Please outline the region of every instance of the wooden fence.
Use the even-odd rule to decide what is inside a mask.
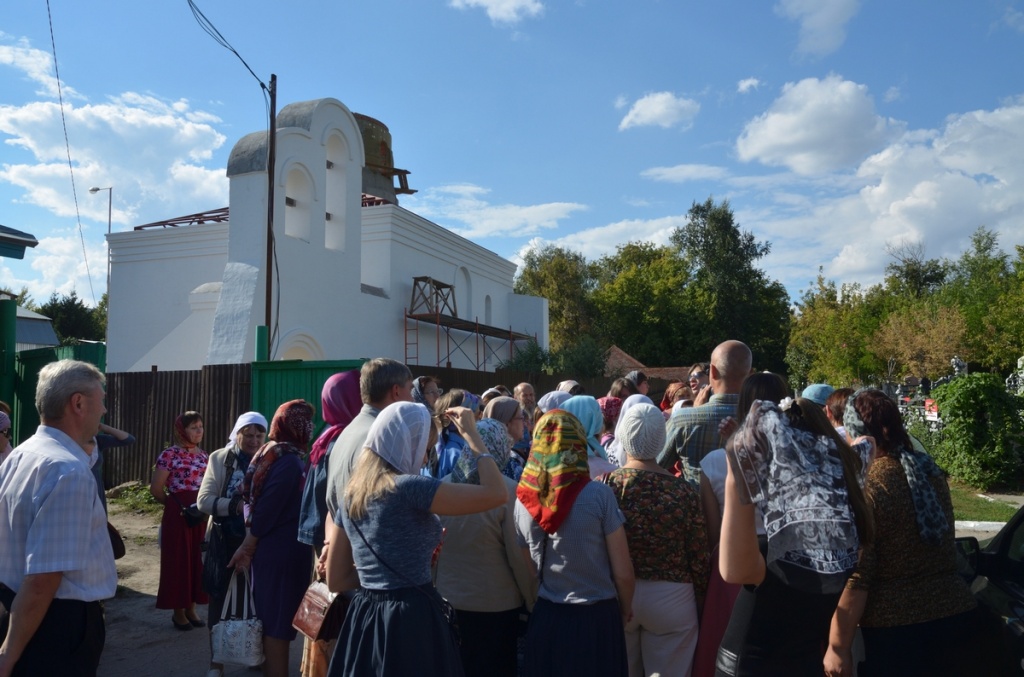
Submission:
[[[109,449],[104,455],[104,480],[108,488],[128,481],[137,480],[149,483],[156,457],[173,439],[173,422],[177,415],[188,410],[198,411],[203,415],[205,434],[203,448],[210,451],[223,447],[237,416],[251,408],[251,364],[233,364],[208,366],[196,371],[156,371],[107,374],[107,423],[132,434],[138,439],[133,446]]]
[[[199,411],[203,416],[205,433],[203,448],[210,452],[223,446],[238,415],[253,408],[253,365],[243,364],[206,366],[196,371],[156,371],[107,374],[107,423],[133,434],[137,440],[134,446],[106,450],[104,457],[104,481],[108,488],[130,481],[149,483],[157,455],[172,442],[174,417],[187,410]],[[512,389],[520,382],[530,382],[534,387],[538,398],[557,387],[558,383],[570,376],[509,371],[483,372],[411,365],[414,376],[430,375],[439,379],[443,388],[463,388],[478,395],[500,383]],[[315,404],[319,416],[321,383],[332,371],[323,367],[329,363],[275,363],[262,378],[268,381],[260,398],[265,400],[275,394],[287,399],[301,397]],[[601,397],[606,394],[612,379],[602,378],[577,379],[592,396]],[[667,382],[651,379],[650,397],[658,404]],[[270,418],[279,401],[269,404],[263,401],[264,415]],[[336,371],[352,368],[359,362],[339,363]],[[318,381],[310,380],[309,375],[289,372],[308,372],[317,369]],[[295,383],[303,383],[304,392],[295,392]]]

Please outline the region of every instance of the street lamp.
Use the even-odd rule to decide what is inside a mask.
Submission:
[[[104,190],[108,192],[108,214],[107,263],[106,290],[108,301],[108,311],[109,313],[110,291],[110,280],[111,262],[109,236],[111,232],[112,194],[112,186],[103,188],[99,187],[92,187],[88,190],[92,195]]]
[[[107,187],[103,188],[99,187],[93,187],[88,190],[92,195],[100,191],[108,190],[108,236],[111,232],[111,220],[112,198],[112,187]]]

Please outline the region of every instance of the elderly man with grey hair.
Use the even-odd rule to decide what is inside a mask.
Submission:
[[[35,402],[42,423],[34,435],[16,448],[0,469],[0,614],[0,675],[95,675],[104,644],[105,632],[100,600],[115,596],[117,575],[104,512],[90,468],[95,458],[85,451],[86,444],[97,434],[101,418],[105,412],[104,375],[91,364],[72,360],[63,360],[46,365],[39,373]]]

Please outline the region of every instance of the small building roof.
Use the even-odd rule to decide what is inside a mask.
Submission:
[[[0,225],[0,257],[23,259],[26,247],[36,247],[38,243],[37,239],[31,234],[11,228],[6,226]]]

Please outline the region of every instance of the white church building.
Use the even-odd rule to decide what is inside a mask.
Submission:
[[[406,171],[393,168],[390,133],[380,121],[351,113],[341,101],[328,98],[287,105],[277,117],[273,205],[274,264],[271,284],[269,359],[333,360],[384,356],[421,365],[490,370],[509,355],[510,344],[530,337],[548,347],[547,299],[513,294],[514,263],[398,205],[398,194],[409,193]],[[256,357],[256,327],[267,324],[267,288],[268,134],[260,131],[241,138],[232,149],[226,170],[230,183],[230,207],[107,235],[111,258],[109,297],[107,371],[196,370],[205,365],[250,362]]]

